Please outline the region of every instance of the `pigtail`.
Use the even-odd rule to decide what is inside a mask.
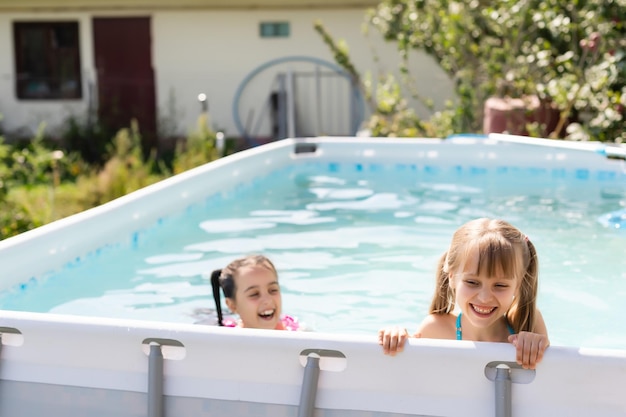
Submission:
[[[510,309],[507,317],[517,334],[522,331],[534,332],[536,316],[536,303],[538,288],[538,257],[533,243],[526,237],[524,237],[528,250],[528,258],[527,265],[519,290],[519,296]]]
[[[212,288],[213,296],[215,303],[218,320],[218,325],[223,327],[223,318],[221,305],[220,292],[220,284],[219,279],[222,273],[222,269],[216,269],[211,274],[211,284]]]
[[[437,269],[436,277],[435,292],[431,304],[429,312],[431,314],[447,314],[452,312],[455,306],[453,292],[450,286],[448,268],[446,264],[448,254],[447,252],[442,255],[439,261]]]

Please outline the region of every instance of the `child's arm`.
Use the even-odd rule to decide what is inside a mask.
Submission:
[[[547,332],[547,328],[540,312],[537,309],[537,315],[534,328],[535,332],[521,332],[517,334],[509,336],[509,340],[516,348],[516,362],[526,369],[535,369],[537,364],[542,360],[544,352],[550,344]]]

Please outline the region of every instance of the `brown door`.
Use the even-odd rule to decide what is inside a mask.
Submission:
[[[95,67],[97,72],[99,107],[99,118],[106,128],[115,130],[129,126],[133,118],[138,121],[145,151],[156,147],[156,113],[154,75],[151,50],[151,22],[149,17],[131,17],[127,18],[93,18]]]

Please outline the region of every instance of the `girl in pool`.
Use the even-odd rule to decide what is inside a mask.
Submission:
[[[252,255],[232,261],[225,269],[212,271],[211,281],[218,319],[219,326],[281,330],[299,330],[299,324],[297,320],[287,315],[281,315],[282,303],[280,288],[276,269],[272,262],[266,257],[262,255]],[[220,286],[224,294],[226,304],[231,312],[239,315],[239,320],[223,319],[220,296]]]
[[[420,338],[449,339],[496,342],[509,342],[516,346],[516,361],[525,368],[534,369],[549,345],[546,326],[536,304],[538,280],[538,261],[534,245],[525,235],[512,225],[502,220],[480,218],[469,222],[459,228],[454,234],[448,251],[444,253],[439,262],[436,279],[436,288],[428,316],[424,319],[412,337]],[[379,330],[379,344],[383,347],[384,353],[393,355],[403,350],[404,344],[409,335],[406,329],[394,326]]]

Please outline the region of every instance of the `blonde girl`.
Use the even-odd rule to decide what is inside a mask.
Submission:
[[[509,342],[516,346],[516,361],[525,368],[534,369],[541,360],[549,342],[546,326],[536,304],[538,281],[538,260],[534,244],[520,231],[504,220],[481,218],[466,223],[454,233],[449,249],[441,257],[437,270],[435,291],[428,315],[422,322],[413,337],[466,340],[492,342]],[[405,342],[409,335],[406,329],[395,326],[379,330],[379,344],[383,347],[384,353],[393,355],[402,350]]]

